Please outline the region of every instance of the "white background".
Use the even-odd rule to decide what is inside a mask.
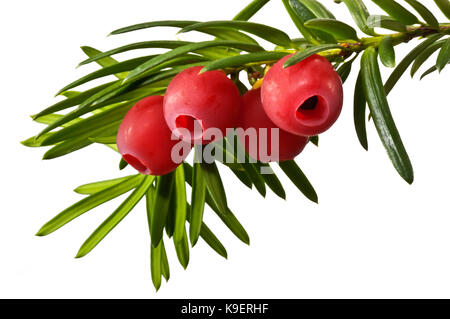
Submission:
[[[86,214],[48,237],[40,238],[33,236],[43,223],[81,197],[70,191],[80,184],[124,175],[117,168],[119,156],[103,146],[93,146],[68,156],[50,161],[41,161],[44,149],[27,149],[18,142],[35,134],[43,127],[32,122],[28,116],[53,103],[53,94],[65,84],[93,70],[95,65],[74,69],[84,57],[78,46],[89,45],[105,50],[122,44],[151,39],[176,39],[176,29],[165,28],[106,38],[106,34],[116,28],[144,21],[168,19],[218,20],[231,18],[249,1],[185,1],[177,0],[155,1],[1,1],[0,8],[1,49],[0,53],[1,131],[0,224],[0,297],[52,297],[219,298],[289,298],[450,297],[450,219],[448,182],[450,178],[448,132],[450,113],[448,96],[450,73],[447,68],[441,75],[433,74],[421,82],[406,75],[389,97],[391,108],[415,169],[415,183],[410,187],[397,175],[380,143],[372,124],[368,125],[369,153],[360,147],[353,129],[352,108],[354,72],[345,85],[345,103],[342,115],[334,127],[321,136],[320,147],[308,146],[298,160],[318,192],[320,205],[311,204],[283,177],[288,196],[285,202],[269,192],[266,200],[235,182],[234,176],[223,169],[230,205],[251,235],[250,248],[236,240],[209,210],[205,219],[228,249],[229,260],[222,259],[201,242],[191,252],[191,259],[187,272],[180,267],[170,243],[171,280],[156,295],[150,279],[149,264],[149,237],[143,205],[137,208],[88,256],[79,260],[73,258],[81,244],[121,201],[114,201]],[[273,1],[252,20],[281,28],[295,38],[298,34],[279,1]],[[346,21],[350,19],[344,7],[327,0],[336,16]],[[398,50],[398,60],[418,42],[414,41]],[[371,4],[371,12],[382,13]],[[391,70],[383,70],[383,77],[387,76]],[[123,59],[131,55],[123,54],[117,57]],[[182,39],[193,39],[190,34]]]

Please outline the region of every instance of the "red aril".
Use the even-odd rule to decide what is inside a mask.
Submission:
[[[171,139],[172,134],[165,121],[163,113],[163,102],[164,98],[161,96],[152,96],[144,98],[130,109],[121,123],[117,136],[117,143],[118,149],[123,158],[127,162],[142,174],[153,175],[164,175],[174,170],[188,155],[191,148],[191,144],[175,139]]]
[[[332,126],[339,116],[343,102],[343,92],[341,79],[327,59],[318,55],[313,55],[290,67],[283,68],[283,64],[290,56],[285,57],[272,66],[265,76],[262,85],[262,103],[268,117],[280,128],[296,135],[311,136],[317,135],[325,131]]]
[[[308,141],[308,137],[296,135],[287,132],[278,128],[267,116],[264,111],[261,100],[261,89],[255,89],[247,92],[243,97],[243,101],[239,121],[239,127],[246,131],[246,136],[239,128],[237,131],[238,135],[248,154],[253,158],[263,162],[276,161],[281,161],[290,160],[296,157],[304,148]],[[251,133],[252,128],[256,134],[256,139],[251,139]],[[274,135],[272,129],[278,130],[278,139]],[[251,143],[257,143],[253,146]]]
[[[174,134],[186,141],[190,141],[196,144],[206,144],[215,140],[215,131],[223,138],[226,134],[226,129],[235,127],[240,105],[240,94],[235,84],[221,71],[208,71],[200,74],[201,66],[189,68],[181,72],[171,81],[165,94],[164,107],[164,114],[167,124]],[[214,136],[209,136],[205,132],[213,133]]]

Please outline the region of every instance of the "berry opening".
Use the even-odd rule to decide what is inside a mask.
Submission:
[[[201,121],[192,116],[188,115],[180,115],[175,119],[175,124],[177,129],[182,129],[189,131],[184,133],[182,130],[177,130],[176,135],[184,140],[188,141],[195,140],[201,140],[203,135],[203,126]],[[189,136],[185,136],[189,133]]]
[[[141,173],[144,174],[149,174],[149,169],[138,159],[134,156],[130,154],[125,154],[122,156],[125,161]]]
[[[296,117],[298,121],[300,121],[303,125],[310,126],[317,126],[323,124],[327,119],[329,111],[328,106],[325,100],[321,96],[315,95],[305,100],[297,109],[296,113]]]

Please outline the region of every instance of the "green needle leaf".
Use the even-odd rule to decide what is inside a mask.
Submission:
[[[318,1],[314,0],[299,0],[302,4],[308,8],[313,14],[319,18],[322,18],[335,19],[334,15],[323,5]]]
[[[372,36],[376,36],[376,34],[373,29],[367,25],[367,20],[370,14],[369,13],[367,9],[367,8],[362,0],[343,0],[357,25],[361,30],[362,31],[367,34]]]
[[[119,170],[122,170],[129,165],[123,158],[121,158],[119,164]]]
[[[96,62],[103,68],[111,67],[119,62],[114,59],[114,58],[109,57],[105,57],[105,58],[97,60]],[[86,55],[90,58],[103,53],[103,52],[91,47],[87,46],[82,46],[81,49]],[[114,75],[119,79],[123,79],[126,75],[126,73],[118,73]]]
[[[81,200],[63,211],[48,222],[38,231],[37,236],[45,236],[55,231],[81,215],[104,203],[113,199],[137,187],[142,182],[143,176],[139,175],[130,178],[120,183],[98,192]]]
[[[271,167],[268,163],[263,163],[259,162],[254,164],[259,168],[261,173],[261,169],[264,169],[264,174],[260,173],[263,178],[265,182],[274,193],[278,196],[283,199],[286,199],[286,194],[281,182],[280,181]]]
[[[214,234],[208,227],[205,223],[202,222],[200,233],[200,237],[215,251],[221,256],[225,258],[227,258],[227,252],[225,248],[219,240]],[[186,204],[188,213],[187,219],[190,223],[190,212],[191,208],[188,204],[187,206]]]
[[[164,242],[162,239],[161,244],[161,271],[163,276],[166,280],[167,282],[170,278],[170,269],[168,260],[165,248]]]
[[[333,49],[344,49],[343,47],[337,44],[320,44],[322,45],[317,45],[298,52],[284,62],[283,66],[284,68],[289,67],[309,57],[314,54]]]
[[[422,4],[419,1],[415,0],[405,0],[410,6],[414,8],[425,21],[431,26],[435,28],[439,28],[439,23],[438,21],[430,10],[429,10]]]
[[[153,212],[152,216],[151,225],[152,226],[151,233],[151,241],[153,247],[157,247],[157,246],[162,238],[164,229],[166,225],[167,219],[169,212],[170,205],[174,182],[174,173],[169,173],[169,174],[157,177],[156,188],[156,193],[151,210]]]
[[[204,180],[208,191],[217,208],[218,208],[221,213],[226,215],[228,212],[227,207],[228,207],[226,195],[224,187],[216,163],[211,163],[201,162],[199,168],[202,172],[201,174]]]
[[[266,4],[271,0],[254,0],[237,14],[233,19],[234,20],[247,21],[252,17]]]
[[[153,182],[155,177],[153,176],[145,176],[141,183],[125,201],[102,223],[83,244],[77,253],[76,258],[80,258],[86,255],[99,244],[100,241],[104,239],[106,235],[120,223],[137,204],[145,194]]]
[[[100,137],[98,137],[90,138],[91,141],[95,143],[104,144],[116,144],[116,135],[112,135],[114,136]]]
[[[396,127],[390,111],[382,81],[377,59],[377,51],[373,48],[367,48],[363,54],[361,62],[361,73],[365,95],[367,100],[374,123],[381,140],[395,168],[405,181],[411,184],[414,179],[413,169],[409,158]]]
[[[120,72],[129,71],[137,67],[143,63],[147,61],[156,56],[157,55],[151,55],[149,56],[140,57],[128,60],[108,66],[93,72],[69,84],[60,90],[57,94],[69,90],[73,88],[91,81],[97,79]],[[123,79],[127,73],[121,73],[124,74]]]
[[[150,245],[150,261],[151,277],[154,286],[157,292],[161,285],[162,267],[163,263],[162,259],[164,246],[163,240],[161,240],[157,247],[153,247],[153,245]],[[150,186],[146,193],[146,203],[147,217],[149,229],[149,233],[151,234],[152,227],[151,225],[154,212],[152,210],[152,204],[155,199],[155,190],[153,186]]]
[[[134,31],[139,30],[156,27],[175,27],[182,28],[195,23],[198,23],[198,21],[186,20],[163,20],[159,21],[154,21],[136,24],[118,29],[111,32],[110,35],[116,35]]]
[[[335,42],[333,37],[328,34],[321,31],[308,29],[304,24],[308,21],[320,17],[316,15],[309,9],[307,4],[300,0],[282,0],[283,3],[291,19],[294,23],[297,28],[304,37],[308,41],[313,44],[318,44],[324,41],[327,42]]]
[[[277,163],[287,176],[302,193],[310,200],[318,204],[318,197],[316,192],[311,184],[303,172],[293,159]]]
[[[411,25],[415,24],[419,22],[416,16],[395,1],[393,0],[371,0],[394,19],[402,23],[407,25]]]
[[[263,49],[259,46],[254,44],[232,41],[214,40],[216,41],[208,41],[188,44],[177,48],[165,53],[158,56],[150,60],[138,67],[131,71],[125,80],[128,81],[141,75],[148,70],[164,62],[177,57],[185,54],[189,52],[194,52],[203,49],[222,46],[229,47],[251,52],[256,51],[262,51]]]
[[[353,60],[352,60],[345,63],[337,69],[337,73],[338,73],[341,79],[342,83],[345,83],[347,79],[351,72]]]
[[[186,194],[185,177],[184,166],[180,165],[175,172],[175,202],[176,200],[175,209],[175,220],[173,237],[175,242],[181,242],[185,233],[185,227],[187,216],[187,209],[186,205],[187,199]]]
[[[139,175],[131,175],[129,176],[128,176],[112,179],[96,182],[85,184],[78,187],[73,191],[77,193],[85,195],[91,195],[104,190],[112,187],[132,178],[135,178]]]
[[[91,116],[70,126],[64,128],[58,131],[43,141],[43,145],[51,145],[58,142],[79,136],[83,134],[88,134],[95,129],[98,129],[113,122],[121,121],[130,108],[136,103],[136,101],[132,101],[126,103],[117,105],[105,111]],[[40,133],[45,132],[45,130]]]
[[[441,72],[444,68],[450,61],[450,38],[447,38],[441,49],[437,58],[436,66],[438,71]]]
[[[305,23],[306,27],[314,29],[323,31],[330,34],[337,40],[346,40],[350,39],[358,41],[358,37],[355,29],[347,24],[334,19],[312,19]]]
[[[247,244],[249,244],[250,240],[248,235],[244,228],[240,223],[232,212],[229,208],[227,215],[222,214],[217,208],[208,191],[207,191],[205,199],[206,202],[223,222],[238,239]],[[186,182],[191,185],[192,185],[193,168],[188,164],[184,163]]]
[[[439,7],[442,12],[447,18],[448,19],[450,19],[450,1],[448,0],[434,0],[437,6]]]
[[[127,52],[133,50],[140,49],[159,48],[168,49],[172,49],[186,45],[192,42],[173,40],[158,40],[156,41],[148,41],[140,42],[129,44],[113,49],[104,52],[82,61],[79,65],[85,65],[116,54]]]
[[[245,64],[258,62],[260,63],[280,60],[280,59],[289,54],[285,52],[268,52],[264,51],[266,52],[261,52],[245,54],[227,57],[220,59],[207,63],[200,73],[204,72],[214,70],[230,68],[244,66]]]
[[[193,247],[196,243],[200,234],[201,225],[203,218],[204,209],[206,194],[206,181],[204,171],[202,168],[201,163],[194,163],[192,175],[192,195],[191,204],[192,202],[191,221],[189,230],[190,240]],[[196,147],[196,152],[195,157],[197,158],[198,154],[197,153],[199,147]],[[214,199],[212,200],[215,206]]]
[[[189,248],[189,243],[186,231],[186,229],[184,229],[184,234],[182,240],[179,242],[175,242],[174,240],[174,244],[177,256],[178,259],[183,268],[186,269],[189,263]]]
[[[407,30],[405,25],[399,21],[395,20],[388,16],[378,15],[370,15],[367,21],[367,25],[372,28],[377,27],[383,28],[396,31],[399,32],[404,32]]]
[[[220,27],[229,28],[235,30],[241,30],[255,35],[269,42],[273,43],[277,45],[286,46],[290,45],[291,41],[288,35],[282,31],[278,29],[262,24],[244,21],[228,20],[220,20],[218,21],[212,21],[200,23],[195,24],[187,26],[180,30],[179,33],[183,33],[195,30],[195,31],[207,29],[213,27]]]
[[[386,95],[388,95],[398,81],[407,69],[420,53],[433,43],[443,36],[442,34],[436,34],[432,35],[422,42],[412,50],[408,54],[397,66],[392,73],[386,82],[384,88],[385,86]]]
[[[358,139],[360,143],[365,150],[368,150],[368,143],[366,129],[366,100],[365,98],[361,72],[359,72],[356,82],[355,86],[354,99],[354,124]]]
[[[84,101],[113,84],[116,81],[103,84],[88,90],[77,95],[66,99],[56,103],[33,116],[33,119],[36,120],[43,116],[63,110],[78,105]]]
[[[121,121],[116,121],[111,123],[92,130],[79,135],[79,136],[68,139],[56,145],[44,154],[43,159],[47,160],[56,158],[73,152],[79,150],[92,144],[92,139],[97,137],[106,136],[117,133]],[[53,133],[48,135],[48,139],[49,138],[57,133]],[[47,138],[42,141],[42,145],[47,142]]]
[[[380,59],[383,64],[387,67],[391,67],[389,68],[395,67],[395,52],[391,37],[389,36],[385,36],[381,41],[378,49],[379,51]]]
[[[415,59],[410,71],[411,77],[413,77],[418,70],[428,59],[431,55],[442,47],[445,41],[441,40],[432,44],[419,54],[417,58]]]
[[[157,292],[160,288],[161,284],[162,268],[161,270],[162,261],[161,259],[162,255],[162,251],[163,241],[162,239],[156,248],[151,245],[150,259],[151,269],[151,276],[153,284]]]

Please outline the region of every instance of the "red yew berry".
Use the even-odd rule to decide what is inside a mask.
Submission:
[[[202,67],[198,66],[189,68],[181,72],[170,82],[165,96],[164,105],[164,113],[167,124],[174,134],[186,141],[190,141],[196,144],[206,144],[216,139],[215,132],[224,137],[226,134],[226,129],[235,127],[240,105],[240,94],[235,84],[221,71],[209,71],[199,74]],[[212,129],[216,129],[214,133]]]
[[[265,162],[272,161],[281,161],[290,160],[296,157],[304,148],[308,142],[308,137],[296,135],[287,132],[280,129],[269,119],[264,111],[261,100],[261,89],[255,89],[247,92],[243,97],[242,109],[240,113],[239,127],[245,130],[246,136],[239,128],[237,131],[242,144],[244,144],[246,150],[252,158]],[[255,145],[251,145],[251,128],[255,128],[256,138],[254,141]],[[278,129],[278,138],[272,134],[272,129]],[[274,136],[274,141],[271,140]]]
[[[292,66],[283,69],[283,64],[290,56],[285,57],[272,66],[265,76],[262,86],[262,101],[264,109],[271,120],[279,127],[293,134],[308,136],[317,135],[327,130],[338,118],[342,108],[343,100],[343,92],[341,79],[327,59],[318,55],[313,55]]]
[[[149,175],[164,175],[174,170],[188,155],[191,148],[191,144],[175,139],[171,139],[171,132],[165,121],[163,113],[163,102],[164,98],[161,96],[150,96],[141,100],[128,111],[120,126],[117,136],[117,144],[119,152],[122,154],[123,159],[141,173]],[[174,151],[173,157],[171,152]]]

